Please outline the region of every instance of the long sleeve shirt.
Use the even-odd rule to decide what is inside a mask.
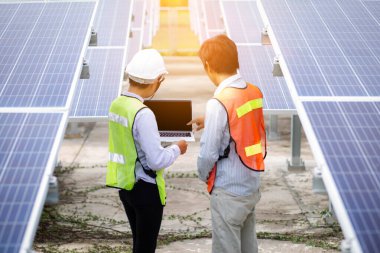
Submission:
[[[173,164],[180,154],[180,148],[176,145],[172,145],[166,148],[161,146],[158,128],[154,113],[148,108],[144,108],[137,113],[135,119],[132,131],[139,161],[136,164],[136,181],[142,180],[146,182],[156,184],[155,179],[145,173],[142,166],[147,170],[152,170],[156,171],[167,167]],[[142,102],[145,100],[136,94],[128,92],[124,92],[123,95],[133,97],[138,99]]]
[[[245,167],[240,160],[239,156],[237,155],[234,142],[230,142],[230,137],[227,112],[219,101],[215,99],[210,99],[207,104],[206,109],[205,122],[205,126],[200,143],[200,153],[197,162],[199,177],[202,181],[206,181],[215,163],[217,163],[217,172],[214,187],[222,189],[232,194],[239,196],[247,196],[257,191],[260,185],[260,174]],[[218,95],[225,87],[246,88],[246,82],[237,74],[226,79],[219,85],[214,94]],[[218,161],[219,156],[222,156],[228,145],[230,145],[230,152],[227,158]]]

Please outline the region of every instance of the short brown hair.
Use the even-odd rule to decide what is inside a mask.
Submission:
[[[199,51],[199,56],[205,67],[207,61],[212,70],[218,73],[231,74],[235,73],[238,68],[239,68],[238,53],[236,45],[232,40],[225,35],[221,34],[223,35],[218,35],[207,40],[203,43]]]

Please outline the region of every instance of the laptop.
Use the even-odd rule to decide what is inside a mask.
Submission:
[[[147,106],[152,110],[155,115],[157,121],[160,138],[161,142],[175,142],[180,140],[184,140],[188,142],[194,142],[195,140],[192,130],[192,125],[185,125],[192,120],[192,105],[191,100],[147,100],[143,103]]]

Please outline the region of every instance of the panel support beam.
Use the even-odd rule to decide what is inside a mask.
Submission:
[[[76,138],[81,138],[81,131],[79,127],[79,123],[77,122],[70,122],[67,126],[65,136],[65,138],[73,139]]]
[[[301,148],[302,126],[298,115],[292,115],[291,128],[291,158],[290,162],[288,159],[288,169],[289,171],[296,170],[305,170],[305,166],[303,161],[301,158]]]
[[[281,139],[278,133],[278,115],[270,115],[270,122],[269,127],[268,140],[273,141]]]

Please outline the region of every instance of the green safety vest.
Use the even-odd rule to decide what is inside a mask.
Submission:
[[[109,113],[109,161],[107,165],[106,186],[111,187],[128,190],[132,190],[136,181],[135,174],[135,167],[138,157],[133,135],[133,127],[136,114],[142,109],[146,107],[140,100],[132,97],[120,96],[112,102]],[[155,172],[156,174],[155,180],[159,191],[160,198],[162,205],[165,205],[166,201],[165,181],[163,175],[164,169]]]

